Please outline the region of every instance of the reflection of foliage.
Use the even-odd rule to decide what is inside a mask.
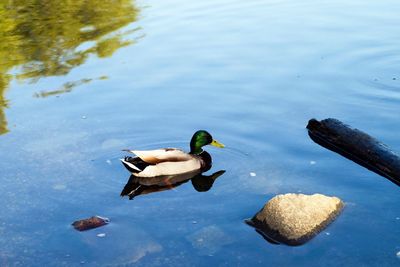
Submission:
[[[8,132],[7,128],[7,124],[4,112],[4,108],[6,107],[6,101],[5,101],[3,96],[3,92],[8,84],[9,76],[1,72],[1,69],[0,72],[0,135],[5,133]]]
[[[136,20],[138,13],[131,0],[76,0],[72,1],[66,0],[49,1],[45,0],[8,0],[10,1],[0,1],[0,109],[2,110],[3,95],[10,79],[8,72],[15,67],[20,66],[18,78],[23,79],[37,79],[41,77],[67,74],[71,69],[84,63],[90,54],[94,54],[100,57],[109,57],[120,47],[128,45],[130,41],[123,40],[123,34],[117,34],[111,35],[111,33]],[[0,111],[0,134],[5,132],[4,114]],[[94,42],[88,49],[78,49],[86,42]]]
[[[34,97],[41,98],[50,97],[48,96],[53,96],[65,93],[69,93],[70,92],[76,87],[83,84],[89,83],[95,79],[88,78],[84,78],[86,79],[83,79],[71,82],[64,83],[62,87],[58,89],[49,91],[43,91],[34,94]],[[104,80],[108,78],[107,76],[103,76],[96,78],[96,80]]]

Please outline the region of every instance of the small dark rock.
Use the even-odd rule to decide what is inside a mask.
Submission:
[[[109,223],[111,221],[107,218],[98,216],[94,216],[89,218],[76,221],[72,223],[72,225],[76,230],[80,231],[84,231],[103,226]]]

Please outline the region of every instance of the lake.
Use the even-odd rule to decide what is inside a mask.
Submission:
[[[314,143],[309,137],[305,128],[309,119],[337,118],[372,135],[399,153],[400,69],[400,3],[394,0],[376,1],[257,0],[253,1],[221,0],[195,2],[179,0],[120,0],[30,1],[3,1],[0,5],[0,146],[2,153],[0,164],[0,266],[394,266],[400,264],[396,253],[400,251],[400,189],[390,181]],[[190,181],[170,190],[137,196],[132,201],[119,195],[130,175],[118,160],[127,155],[122,149],[153,149],[161,147],[179,147],[187,150],[193,133],[199,129],[206,129],[218,140],[227,145],[225,149],[204,147],[213,157],[213,167],[207,174],[226,170],[207,192],[197,192]],[[347,206],[336,221],[305,245],[296,247],[269,244],[243,221],[251,217],[273,196],[289,192],[310,194],[319,193],[341,197]],[[109,225],[84,232],[74,231],[71,222],[95,215],[105,216],[111,220]]]

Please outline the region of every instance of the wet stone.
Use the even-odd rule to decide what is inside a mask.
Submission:
[[[321,194],[307,195],[290,193],[276,196],[269,201],[253,218],[245,221],[250,225],[256,228],[258,232],[264,236],[268,240],[274,243],[282,243],[294,246],[304,244],[324,229],[338,216],[344,207],[344,203],[337,197],[329,197]]]
[[[89,218],[76,221],[72,223],[72,225],[76,230],[80,231],[84,231],[99,227],[103,226],[109,223],[111,221],[107,218],[98,216],[94,216]]]

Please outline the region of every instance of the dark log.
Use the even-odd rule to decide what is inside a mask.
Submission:
[[[347,158],[378,174],[387,178],[394,183],[400,186],[400,157],[392,151],[384,144],[367,134],[359,130],[349,126],[336,119],[329,118],[324,120],[319,121],[315,119],[311,119],[308,123],[307,127],[309,136],[314,142]]]

